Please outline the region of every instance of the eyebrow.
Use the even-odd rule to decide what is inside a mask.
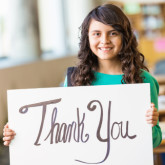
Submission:
[[[93,30],[90,32],[102,32],[99,30]],[[114,29],[114,30],[107,31],[109,32],[118,31]]]

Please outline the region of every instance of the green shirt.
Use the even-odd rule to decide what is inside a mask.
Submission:
[[[97,80],[93,81],[91,85],[113,85],[122,84],[121,82],[122,78],[122,74],[120,75],[112,75],[96,72],[94,72],[96,79]],[[154,103],[156,108],[158,109],[158,101],[159,87],[158,83],[155,78],[151,76],[151,74],[146,71],[142,70],[143,71],[141,76],[144,77],[144,82],[142,83],[150,83],[151,101],[152,102]],[[152,127],[153,146],[154,148],[158,146],[161,142],[162,139],[162,135],[161,130],[159,126],[159,121],[156,126]],[[67,77],[65,78],[64,87],[67,87]]]

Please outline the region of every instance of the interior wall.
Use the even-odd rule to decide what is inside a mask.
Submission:
[[[2,136],[2,132],[4,124],[7,122],[7,90],[14,89],[18,89],[37,88],[54,87],[58,87],[64,80],[66,73],[67,67],[72,66],[74,66],[76,62],[76,57],[74,56],[70,56],[72,57],[68,57],[54,60],[46,61],[40,61],[33,63],[24,65],[0,70],[0,76],[1,80],[0,81],[0,101],[1,99],[0,106],[0,136]]]

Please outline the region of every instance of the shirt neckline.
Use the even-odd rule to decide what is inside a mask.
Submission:
[[[93,71],[97,74],[103,75],[114,76],[123,76],[125,74],[108,74],[95,71]]]

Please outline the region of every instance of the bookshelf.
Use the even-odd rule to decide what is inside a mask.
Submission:
[[[159,119],[160,123],[159,123],[162,130],[164,136],[165,126],[165,107],[162,108],[164,109],[160,109],[159,112]],[[165,139],[163,139],[160,145],[161,146],[159,146],[154,149],[154,154],[158,154],[165,153]],[[163,93],[159,93],[160,95],[162,95],[160,94],[165,95],[164,90],[165,92],[165,76],[158,76],[156,77],[155,75],[155,77],[157,80],[159,84],[160,88],[163,87],[164,87]]]
[[[165,47],[162,45],[165,45],[165,1],[155,1],[155,2],[148,0],[150,1],[141,1],[138,3],[119,0],[117,1],[109,1],[109,3],[112,3],[120,7],[125,13],[128,17],[132,25],[133,29],[134,32],[137,38],[139,45],[139,49],[145,57],[147,65],[149,68],[153,68],[157,62],[163,59],[165,59]]]
[[[140,9],[138,13],[134,14],[130,14],[126,12],[127,15],[130,20],[131,23],[139,43],[139,50],[144,54],[147,64],[149,68],[153,68],[157,62],[163,59],[165,59],[165,47],[162,45],[165,45],[165,1],[164,3],[160,2],[162,3],[140,3],[139,6]]]

